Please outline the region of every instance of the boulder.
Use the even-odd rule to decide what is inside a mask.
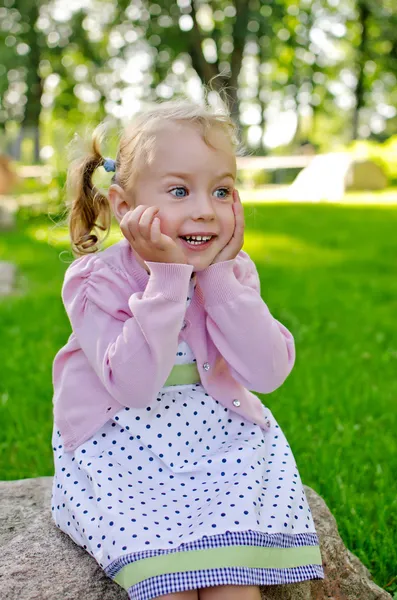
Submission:
[[[127,592],[105,575],[102,569],[88,553],[55,526],[51,513],[52,476],[0,482],[0,598],[6,600],[128,600]],[[262,600],[390,600],[391,596],[374,583],[368,570],[353,554],[346,549],[338,533],[335,520],[323,500],[312,489],[304,486],[318,533],[326,579],[292,584],[262,587]]]
[[[0,297],[5,296],[11,294],[15,286],[16,274],[16,268],[14,264],[4,261],[0,261]]]
[[[371,160],[360,160],[356,159],[352,163],[346,179],[346,189],[353,191],[363,191],[382,190],[386,188],[388,183],[387,177],[382,168],[377,164]]]
[[[15,213],[9,210],[6,203],[3,203],[6,205],[2,206],[0,204],[0,231],[5,230],[10,230],[15,228],[16,222]]]
[[[286,197],[290,200],[308,202],[333,201],[338,202],[342,201],[347,190],[355,191],[374,190],[379,190],[387,187],[387,177],[380,166],[369,160],[359,160],[349,153],[340,152],[314,156],[311,161],[297,176],[287,191]]]

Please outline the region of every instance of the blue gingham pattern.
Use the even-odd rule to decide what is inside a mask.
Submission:
[[[307,580],[324,578],[323,569],[318,565],[310,565],[292,568],[278,569],[262,569],[242,567],[229,567],[205,570],[166,574],[145,580],[133,586],[128,589],[128,596],[130,600],[148,600],[163,595],[177,592],[221,585],[269,585],[295,583]]]
[[[324,578],[323,568],[319,565],[305,565],[296,567],[279,569],[270,568],[228,567],[194,571],[164,574],[147,579],[129,588],[128,592],[130,600],[148,600],[155,597],[180,591],[196,589],[218,585],[269,585],[300,582],[304,580]],[[314,533],[290,534],[279,533],[269,534],[253,531],[231,532],[202,538],[193,542],[181,544],[179,548],[152,550],[122,556],[109,565],[104,569],[108,577],[113,578],[127,564],[156,556],[181,552],[242,545],[262,547],[287,548],[305,546],[309,545],[314,546],[319,545],[318,535]]]

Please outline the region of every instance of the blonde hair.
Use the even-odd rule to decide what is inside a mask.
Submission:
[[[173,100],[160,103],[137,114],[125,129],[120,139],[115,162],[116,170],[112,180],[126,190],[131,189],[142,161],[150,161],[157,131],[170,122],[188,123],[198,127],[206,143],[210,146],[209,133],[216,127],[221,129],[230,141],[235,153],[239,151],[238,131],[226,107],[220,112],[214,112],[207,106],[202,106],[186,100]],[[105,161],[100,149],[104,131],[102,122],[93,132],[90,149],[86,154],[72,162],[68,170],[67,185],[70,198],[69,207],[68,224],[73,253],[78,256],[99,251],[100,244],[109,236],[112,214],[108,199],[93,183],[92,178],[97,168],[103,165]],[[100,240],[98,230],[105,231],[104,235]]]

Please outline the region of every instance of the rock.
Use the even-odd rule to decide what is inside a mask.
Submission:
[[[90,555],[55,526],[51,513],[52,476],[20,480],[0,482],[0,546],[1,550],[0,569],[0,598],[7,600],[97,600],[128,600],[127,592],[105,575],[102,569]],[[370,574],[358,559],[345,548],[337,530],[336,522],[323,500],[312,490],[304,485],[319,537],[326,579],[285,585],[266,586],[262,588],[262,600],[390,600],[391,596],[372,582]]]
[[[10,158],[0,154],[0,230],[5,230],[15,228],[15,214],[8,209],[8,204],[6,194],[9,194],[19,179],[12,167],[12,163]]]
[[[343,200],[346,190],[375,190],[384,189],[387,185],[387,178],[381,167],[369,160],[360,161],[351,154],[344,152],[316,155],[311,161],[297,176],[289,188],[286,196],[288,200],[308,202],[332,201],[339,202]]]
[[[346,189],[353,191],[360,191],[381,190],[386,188],[388,183],[387,177],[382,168],[377,164],[370,160],[360,160],[356,159],[352,164],[346,178]]]
[[[15,213],[9,210],[8,210],[7,206],[0,206],[0,231],[3,230],[7,230],[14,229],[15,227],[16,222]]]
[[[11,294],[13,290],[15,285],[16,273],[16,268],[14,264],[3,261],[0,261],[0,297],[5,296]]]
[[[263,588],[262,600],[383,600],[391,600],[391,595],[386,592],[372,581],[370,573],[357,557],[346,548],[338,532],[336,521],[322,498],[309,487],[304,486],[305,492],[313,517],[320,542],[320,546],[325,576],[325,580],[315,580],[295,584],[280,586],[280,585]]]
[[[290,186],[287,195],[287,199],[295,201],[313,201],[317,202],[324,201],[341,201],[345,195],[346,178],[352,163],[352,158],[348,153],[332,153],[315,156],[307,167],[302,170]]]

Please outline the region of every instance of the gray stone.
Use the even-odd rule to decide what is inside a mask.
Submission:
[[[105,575],[103,570],[87,552],[56,527],[51,514],[52,476],[29,479],[0,482],[0,599],[8,600],[128,600],[127,592]],[[369,572],[354,555],[345,548],[337,530],[336,522],[323,500],[312,489],[304,486],[319,537],[324,568],[326,576],[325,580],[308,581],[295,584],[268,586],[262,588],[262,600],[390,600],[391,596],[372,582]]]
[[[315,156],[311,161],[298,175],[287,191],[286,198],[290,200],[308,202],[332,201],[339,202],[343,200],[347,189],[352,190],[377,190],[384,189],[387,185],[387,178],[381,167],[370,160],[360,161],[348,152],[337,152]]]
[[[346,182],[346,189],[353,191],[361,191],[382,190],[386,188],[388,183],[387,177],[382,168],[371,160],[354,160],[347,175]]]
[[[5,296],[11,294],[15,286],[16,272],[16,268],[14,264],[4,261],[0,261],[0,297]]]
[[[8,209],[6,205],[2,205],[4,206],[0,206],[0,230],[10,230],[15,228],[16,222],[15,212]]]

